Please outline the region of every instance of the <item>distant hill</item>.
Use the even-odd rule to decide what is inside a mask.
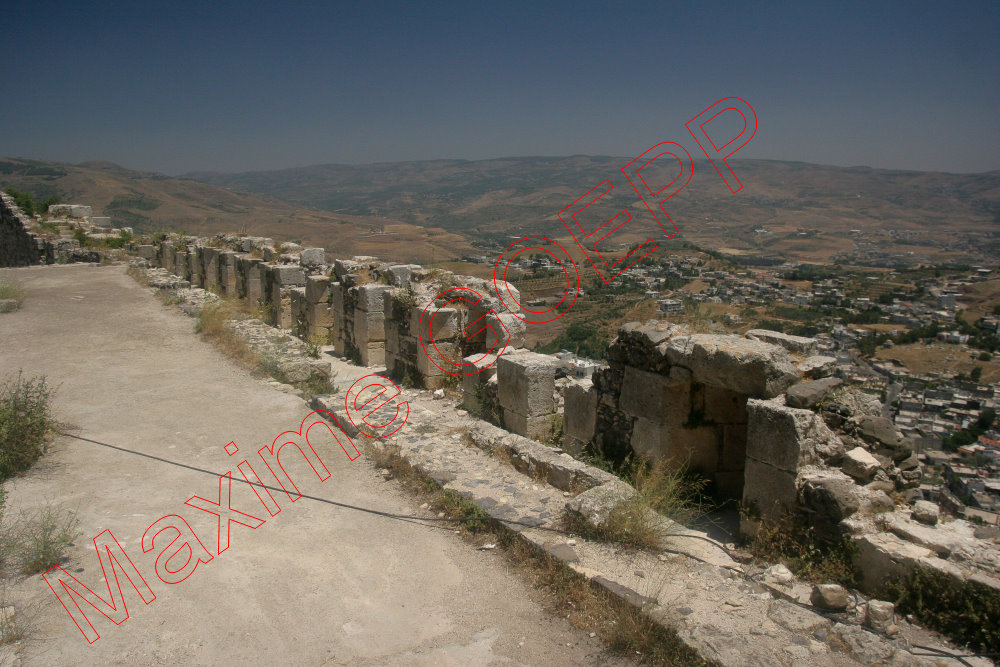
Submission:
[[[402,261],[428,261],[460,257],[472,249],[462,236],[440,230],[422,228],[374,217],[336,214],[281,200],[233,191],[189,178],[173,178],[158,174],[127,169],[109,162],[88,162],[75,165],[16,158],[0,158],[0,188],[12,187],[29,192],[39,198],[57,194],[61,202],[91,205],[96,214],[111,217],[116,226],[131,226],[138,231],[150,232],[159,229],[204,234],[242,231],[250,234],[300,240],[307,244],[322,246],[342,254],[373,254]],[[373,234],[372,229],[384,229],[385,234]]]
[[[579,218],[588,231],[627,207],[634,219],[610,240],[617,244],[654,238],[661,246],[671,246],[620,173],[629,158],[597,156],[511,158],[478,161],[444,160],[356,165],[320,165],[290,169],[230,174],[199,172],[176,178],[131,170],[104,161],[73,165],[22,159],[0,159],[0,185],[26,189],[39,196],[57,194],[64,202],[88,203],[120,224],[129,224],[141,230],[160,228],[205,233],[240,230],[323,245],[340,253],[371,254],[388,259],[426,263],[475,254],[491,254],[515,237],[536,234],[568,239],[555,213],[608,178],[617,188]],[[733,168],[745,187],[731,194],[707,160],[696,161],[692,181],[666,205],[680,232],[676,239],[730,255],[813,262],[880,263],[995,263],[1000,256],[1000,172],[972,174],[903,171],[762,160],[733,160]],[[643,172],[652,187],[671,181],[677,174],[656,164]]]
[[[825,166],[806,163],[740,159],[731,163],[745,187],[735,195],[729,192],[710,163],[696,160],[693,180],[669,202],[668,209],[684,239],[735,254],[755,254],[826,262],[839,253],[857,252],[860,240],[862,256],[870,241],[888,247],[891,251],[939,261],[969,259],[968,251],[1000,254],[1000,173],[958,174]],[[413,224],[438,227],[473,237],[536,233],[562,237],[567,236],[555,213],[609,177],[617,188],[602,211],[610,217],[627,205],[636,220],[623,240],[663,237],[619,171],[630,158],[595,156],[512,158],[478,161],[448,160],[360,165],[320,165],[291,169],[232,174],[194,173],[189,177],[224,187],[344,214],[383,216]],[[663,184],[677,175],[664,173]]]

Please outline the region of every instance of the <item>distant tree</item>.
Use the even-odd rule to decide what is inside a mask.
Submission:
[[[970,376],[971,380],[978,383],[981,379],[982,373],[982,367],[978,366],[971,371]]]

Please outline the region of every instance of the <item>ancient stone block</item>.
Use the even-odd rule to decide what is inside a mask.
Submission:
[[[749,458],[745,462],[744,477],[745,481],[743,497],[745,505],[758,512],[761,518],[767,520],[776,520],[796,509],[798,493],[796,474]]]
[[[312,303],[307,301],[306,312],[306,320],[310,327],[332,327],[334,320],[332,310],[326,303]]]
[[[511,410],[521,415],[527,416],[546,415],[555,412],[555,405],[553,396],[555,373],[557,361],[554,357],[530,352],[524,352],[502,356],[498,362],[498,394],[501,406],[506,410]]]
[[[782,347],[792,353],[808,357],[817,354],[818,348],[818,341],[813,338],[801,337],[768,330],[755,329],[745,332],[746,337]]]
[[[385,294],[393,288],[387,285],[369,284],[358,286],[358,308],[368,312],[383,312],[385,309]]]
[[[138,245],[136,253],[141,257],[148,260],[154,260],[156,256],[156,247],[152,245]]]
[[[210,290],[218,286],[219,250],[216,248],[201,246],[199,250],[202,259],[203,269],[202,279],[204,288]]]
[[[291,265],[273,265],[271,272],[271,278],[275,284],[284,286],[293,285],[305,285],[305,275],[301,266]]]
[[[384,348],[385,335],[385,322],[384,313],[380,312],[375,312],[355,311],[354,316],[354,338],[359,348],[366,344],[378,342],[383,343],[382,347]]]
[[[863,482],[872,478],[879,468],[879,464],[878,460],[862,447],[855,447],[844,454],[841,469],[850,476]]]
[[[826,377],[832,374],[838,360],[834,357],[824,356],[811,356],[800,362],[796,366],[797,370],[803,375],[808,378],[819,378]]]
[[[747,456],[779,469],[794,473],[802,466],[819,461],[820,455],[828,455],[842,445],[837,437],[816,414],[809,410],[791,408],[774,401],[750,399],[747,404],[748,415],[747,436]]]
[[[926,559],[935,555],[931,550],[902,539],[890,533],[882,532],[858,535],[853,538],[858,548],[855,563],[862,574],[862,590],[875,591],[889,576],[905,574],[918,565],[922,559]]]
[[[590,379],[569,384],[566,388],[564,395],[564,433],[584,443],[588,442],[593,438],[595,430],[598,398],[598,394]]]
[[[925,524],[933,525],[938,522],[940,511],[938,505],[932,502],[920,500],[914,504],[913,511],[913,518]]]
[[[822,379],[798,383],[789,388],[786,392],[786,401],[789,406],[799,408],[812,408],[827,398],[842,383],[842,379],[830,377]]]
[[[715,472],[718,468],[720,442],[718,436],[718,431],[715,427],[705,426],[687,429],[662,424],[640,417],[635,420],[629,444],[637,455],[651,462],[665,461],[671,466],[708,473]]]
[[[461,351],[458,345],[445,342],[439,342],[435,346],[427,345],[426,350],[421,349],[417,352],[416,365],[419,372],[425,377],[430,376],[446,375],[445,371],[454,372],[461,372]]]
[[[649,372],[626,366],[624,373],[619,404],[620,408],[629,415],[643,418],[663,424],[680,425],[687,421],[690,410],[690,385],[683,372],[669,376]]]
[[[539,441],[545,441],[551,436],[553,425],[553,414],[546,414],[531,416],[525,416],[508,409],[503,409],[503,417],[504,427],[511,432]]]
[[[307,299],[312,303],[325,303],[329,300],[330,292],[330,280],[325,276],[308,276],[306,279],[306,291]]]
[[[368,344],[359,346],[359,351],[362,364],[371,367],[383,366],[385,362],[385,350],[384,343],[378,342],[369,342]]]
[[[482,359],[480,353],[463,358],[463,362],[468,365],[458,373],[471,373],[474,369],[478,372],[462,376],[463,400],[463,407],[470,412],[477,414],[481,407],[477,394],[482,390],[481,386],[489,382],[496,374],[496,365],[492,358]],[[493,385],[497,384],[494,379]]]
[[[459,312],[453,308],[442,308],[438,309],[430,308],[423,315],[421,322],[423,328],[422,339],[425,345],[429,345],[433,341],[448,341],[459,336]]]
[[[513,314],[506,312],[487,315],[486,321],[498,335],[499,343],[495,342],[493,338],[489,336],[482,342],[487,349],[497,346],[499,350],[506,340],[506,348],[510,350],[523,348],[527,326],[525,322]]]
[[[749,396],[766,398],[776,396],[799,379],[785,349],[759,341],[732,335],[697,334],[688,336],[676,336],[670,339],[665,349],[666,357],[671,364],[682,366],[691,370],[695,382],[729,389]]]
[[[324,264],[325,260],[325,250],[322,248],[304,248],[300,254],[300,264],[303,266],[315,267]]]

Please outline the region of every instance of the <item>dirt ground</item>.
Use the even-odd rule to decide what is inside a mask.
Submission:
[[[70,550],[66,569],[95,592],[108,597],[92,538],[110,528],[157,596],[146,606],[122,577],[129,618],[118,626],[87,607],[100,639],[90,646],[39,575],[27,577],[7,572],[7,602],[32,620],[33,632],[18,654],[22,665],[77,664],[234,664],[353,665],[632,664],[605,654],[603,644],[543,610],[541,596],[507,568],[497,552],[473,550],[448,528],[430,528],[301,499],[294,503],[275,492],[281,511],[255,530],[234,523],[229,548],[217,555],[217,517],[184,505],[192,495],[218,500],[218,478],[60,436],[51,453],[25,475],[6,482],[5,523],[48,502],[77,511],[82,533]],[[0,271],[21,281],[28,292],[21,311],[0,316],[0,374],[43,375],[59,386],[55,401],[56,417],[74,425],[79,435],[224,473],[286,430],[295,430],[309,411],[301,400],[273,389],[229,361],[194,334],[192,320],[163,305],[116,266],[65,265]],[[420,514],[421,509],[392,482],[383,480],[363,458],[351,463],[333,442],[320,442],[316,448],[332,475],[323,483],[302,463],[287,466],[304,493],[395,513]],[[214,556],[184,581],[169,586],[156,577],[153,564],[160,547],[143,554],[140,539],[151,522],[167,514],[181,514]],[[233,484],[233,507],[262,514],[261,506],[245,484]],[[222,448],[232,440],[241,450],[230,459]]]

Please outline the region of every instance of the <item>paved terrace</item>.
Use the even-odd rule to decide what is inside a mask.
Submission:
[[[8,481],[5,522],[49,502],[77,510],[82,533],[71,549],[67,570],[100,594],[106,589],[91,539],[110,528],[157,596],[148,606],[123,582],[130,618],[118,626],[92,611],[91,620],[102,638],[89,646],[39,575],[16,579],[11,592],[19,609],[30,603],[37,612],[34,638],[0,652],[0,663],[31,665],[70,664],[563,664],[629,664],[605,653],[601,643],[542,610],[538,594],[505,568],[496,552],[474,550],[451,531],[359,513],[304,499],[294,503],[275,493],[283,510],[256,531],[234,524],[229,548],[177,585],[166,585],[154,575],[153,559],[160,547],[144,555],[139,540],[148,526],[162,515],[180,513],[215,554],[217,518],[182,504],[192,495],[217,498],[218,480],[202,474],[60,436],[50,454],[24,476]],[[29,375],[43,374],[59,386],[55,404],[58,418],[75,426],[79,435],[222,473],[286,430],[296,429],[310,409],[299,399],[249,375],[192,332],[192,319],[163,305],[125,274],[125,267],[76,264],[3,270],[23,283],[28,293],[22,309],[0,318],[0,370],[4,375],[22,368]],[[339,449],[319,451],[332,475],[322,484],[308,469],[293,472],[304,493],[394,513],[425,514],[392,481],[386,481],[362,458],[350,463]],[[258,503],[244,484],[233,484],[233,507],[252,508]],[[229,459],[222,447],[235,440],[241,452]]]

